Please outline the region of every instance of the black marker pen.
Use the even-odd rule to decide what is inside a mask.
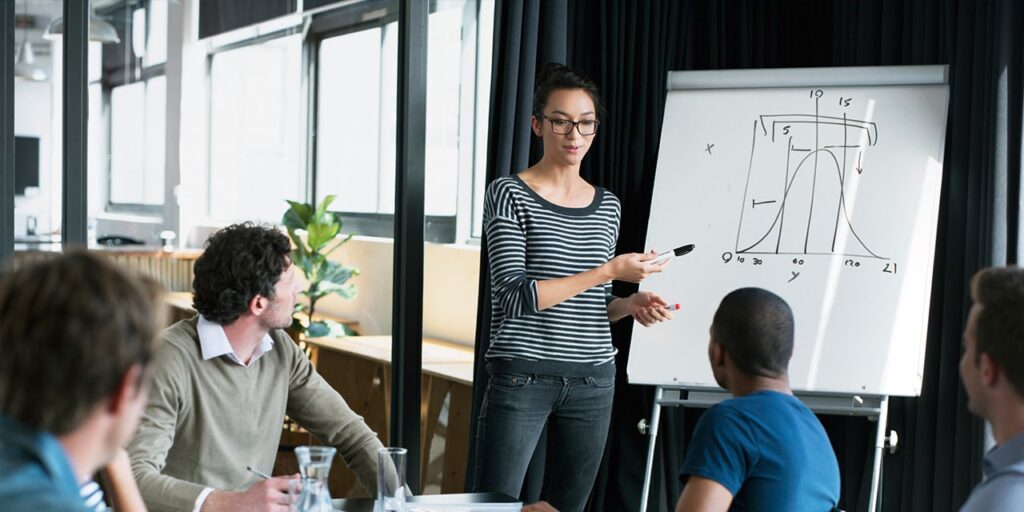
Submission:
[[[657,257],[653,260],[649,262],[652,264],[660,264],[666,261],[673,256],[678,257],[690,253],[695,248],[695,244],[690,244],[681,246],[673,250],[664,252],[657,255]]]

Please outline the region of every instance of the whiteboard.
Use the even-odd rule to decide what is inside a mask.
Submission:
[[[795,348],[788,372],[794,390],[849,394],[918,396],[921,392],[941,180],[948,96],[945,66],[838,68],[671,73],[645,247],[661,251],[691,243],[697,246],[690,254],[673,260],[663,273],[648,278],[640,286],[682,306],[673,320],[650,328],[634,327],[627,370],[630,383],[697,388],[717,388],[709,366],[707,350],[710,323],[721,299],[733,289],[750,286],[765,288],[783,297],[795,311]]]

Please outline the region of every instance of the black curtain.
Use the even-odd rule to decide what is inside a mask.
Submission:
[[[732,0],[660,1],[570,0],[566,9],[567,63],[593,76],[601,86],[608,119],[582,169],[585,178],[614,192],[624,204],[619,252],[643,251],[665,98],[665,73],[670,70],[921,64],[950,64],[950,99],[943,186],[935,262],[927,356],[922,397],[892,400],[888,425],[902,437],[897,453],[885,456],[883,499],[885,510],[956,510],[980,477],[981,422],[968,414],[958,372],[960,338],[969,305],[967,283],[979,267],[1019,262],[1021,214],[1022,88],[1024,73],[1022,33],[1014,31],[1024,18],[1024,7],[1013,0]],[[619,349],[616,401],[606,454],[589,509],[603,511],[637,510],[646,454],[646,438],[638,433],[637,422],[649,416],[654,390],[625,383],[631,323],[625,320],[613,327],[614,342]],[[513,110],[518,102],[528,102],[532,81],[521,74],[547,60],[528,60],[506,48],[516,44],[507,27],[516,17],[506,2],[499,7],[487,179],[526,167],[529,150],[528,107]],[[843,472],[841,507],[850,510],[866,510],[875,425],[863,418],[823,417]],[[685,440],[702,411],[674,408],[663,411],[650,510],[671,510],[681,490],[677,476]],[[477,398],[487,380],[481,364],[489,330],[490,301],[483,255],[477,339]],[[636,288],[616,283],[615,293],[625,296]],[[517,112],[515,123],[507,118],[508,112]],[[537,4],[525,2],[523,11]]]
[[[490,121],[487,150],[486,183],[522,170],[535,163],[540,155],[530,128],[533,92],[536,74],[540,67],[549,62],[564,63],[566,58],[567,0],[496,0],[490,107]],[[483,360],[489,344],[491,310],[490,284],[485,235],[481,249],[477,323],[475,339],[475,362],[473,399],[466,484],[468,490],[474,489],[477,419],[488,377]],[[531,464],[522,494],[524,501],[537,501],[542,487],[545,432]]]
[[[571,65],[590,75],[600,86],[607,117],[580,172],[588,181],[612,191],[622,202],[622,217],[617,253],[643,252],[666,95],[667,74],[676,58],[677,46],[674,41],[687,6],[673,0],[650,0],[642,2],[624,2],[579,0],[571,3],[572,29]],[[591,509],[613,511],[636,510],[639,503],[646,452],[646,438],[639,433],[636,423],[650,414],[653,388],[628,384],[625,373],[633,322],[624,320],[612,325],[613,342],[619,351],[616,357],[617,376],[612,418],[606,450],[591,502]],[[637,285],[615,282],[614,294],[626,297],[637,290]],[[665,414],[666,424],[673,421]],[[660,478],[653,491],[660,488]]]
[[[906,60],[937,59],[950,62],[950,100],[939,227],[932,292],[928,347],[922,397],[893,400],[889,425],[907,440],[901,450],[886,459],[883,499],[886,510],[955,510],[966,500],[971,488],[980,478],[982,423],[966,411],[966,398],[958,376],[961,336],[969,307],[969,279],[979,268],[1021,262],[1021,214],[1022,89],[1024,82],[1024,43],[1020,30],[1024,8],[1018,1],[919,2],[902,14],[885,12],[886,5],[866,9],[855,1],[842,5],[844,12],[869,20],[874,16],[890,14],[903,24],[904,37],[849,35],[850,44],[841,51],[855,64],[888,51]],[[863,51],[855,49],[864,40]]]

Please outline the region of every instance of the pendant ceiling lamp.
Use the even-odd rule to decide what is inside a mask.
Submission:
[[[120,39],[116,30],[109,22],[97,17],[90,7],[89,36],[90,41],[105,43],[119,43]],[[53,40],[59,39],[63,34],[63,17],[58,17],[51,22],[43,35],[44,39]]]

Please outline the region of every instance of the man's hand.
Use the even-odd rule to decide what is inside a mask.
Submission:
[[[241,511],[280,512],[289,512],[297,497],[288,494],[289,482],[300,475],[295,475],[275,477],[257,482],[244,491],[240,492],[231,492],[216,490],[209,495],[203,504],[200,512]]]
[[[522,512],[557,512],[559,511],[545,501],[540,501],[523,507]]]

